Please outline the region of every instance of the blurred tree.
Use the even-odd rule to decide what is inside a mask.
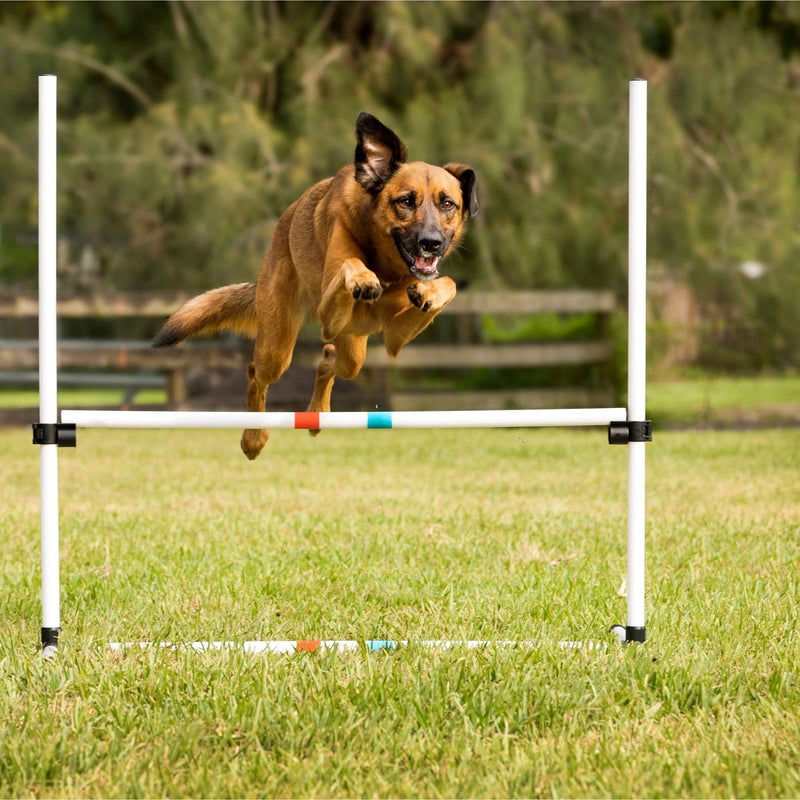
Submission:
[[[800,238],[795,216],[800,203],[800,130],[790,115],[800,96],[800,3],[332,2],[328,3],[170,1],[166,3],[0,3],[0,186],[0,282],[31,286],[35,281],[36,74],[59,74],[59,229],[76,254],[91,245],[97,268],[67,278],[121,288],[200,288],[254,277],[280,211],[313,182],[335,171],[353,156],[353,121],[360,110],[370,110],[399,132],[414,159],[465,161],[477,168],[482,209],[450,271],[482,285],[530,287],[609,287],[625,295],[627,264],[627,80],[636,75],[650,80],[649,257],[692,286],[712,321],[703,352],[707,363],[740,367],[800,365],[799,283],[796,277]],[[745,260],[767,265],[763,278],[746,278],[738,269]]]

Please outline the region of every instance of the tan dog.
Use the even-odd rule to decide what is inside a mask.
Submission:
[[[434,319],[457,292],[453,280],[438,274],[439,263],[461,239],[466,218],[478,212],[475,171],[464,165],[449,164],[442,168],[422,162],[406,163],[406,148],[397,136],[373,116],[362,112],[357,119],[355,163],[311,187],[281,215],[256,283],[238,284],[211,290],[187,302],[171,315],[153,342],[154,346],[171,346],[190,336],[227,330],[255,337],[254,359],[248,367],[247,410],[264,411],[268,386],[279,379],[290,364],[298,332],[305,321],[317,317],[325,344],[308,411],[329,411],[333,377],[356,378],[365,360],[368,335],[382,331],[387,352],[393,357]],[[245,429],[240,446],[249,459],[257,458],[268,438],[267,430]]]

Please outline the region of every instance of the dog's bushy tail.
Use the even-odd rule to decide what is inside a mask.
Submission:
[[[177,344],[190,336],[208,334],[220,331],[228,331],[254,338],[256,334],[257,322],[255,307],[256,283],[241,283],[211,290],[188,301],[172,314],[156,336],[153,342],[153,347],[163,347]]]

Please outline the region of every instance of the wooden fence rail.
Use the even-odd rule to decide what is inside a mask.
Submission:
[[[458,293],[443,313],[448,314],[532,314],[549,312],[554,313],[611,313],[617,304],[612,291],[568,290],[542,291],[484,291],[466,290]],[[63,318],[166,317],[194,294],[184,292],[100,292],[69,297],[59,297],[57,304],[58,316]],[[0,318],[38,318],[38,299],[35,294],[0,291]]]
[[[457,318],[455,341],[430,343],[414,342],[403,349],[398,359],[391,359],[377,341],[370,346],[364,372],[365,378],[379,384],[388,407],[398,410],[468,407],[518,407],[529,405],[609,402],[612,393],[604,390],[599,397],[581,389],[546,392],[521,388],[463,393],[448,391],[421,395],[415,390],[397,391],[393,379],[405,371],[464,370],[479,367],[498,369],[608,363],[614,350],[608,338],[607,319],[616,306],[611,291],[575,291],[542,291],[460,292],[442,314]],[[235,340],[193,341],[176,348],[152,349],[147,341],[110,341],[63,339],[59,341],[59,367],[63,370],[135,372],[160,372],[166,375],[169,403],[176,408],[186,402],[186,374],[190,369],[244,368],[251,358],[252,345]],[[509,343],[478,341],[476,321],[483,315],[520,317],[543,313],[597,315],[598,338],[588,341],[528,341]],[[183,293],[125,293],[91,294],[58,299],[58,316],[63,319],[143,318],[164,319],[191,295]],[[0,339],[0,372],[34,371],[38,365],[38,342],[30,339]],[[39,312],[37,298],[33,295],[0,293],[0,319],[19,320],[35,318]],[[297,348],[293,364],[308,367],[315,366],[320,357],[318,345]]]

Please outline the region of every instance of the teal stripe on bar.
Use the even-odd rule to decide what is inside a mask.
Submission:
[[[391,650],[395,649],[397,642],[390,640],[368,640],[366,643],[368,651],[375,652],[385,650]]]
[[[382,412],[368,412],[368,429],[392,428],[392,412]]]

